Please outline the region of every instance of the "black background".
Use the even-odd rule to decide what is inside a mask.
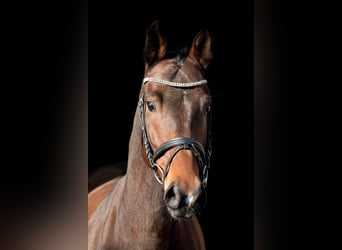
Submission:
[[[214,249],[218,246],[226,246],[227,248],[252,249],[253,243],[253,5],[252,1],[239,1],[219,4],[201,3],[165,2],[156,3],[147,1],[134,10],[114,4],[100,3],[90,3],[89,14],[89,170],[111,163],[126,161],[128,152],[128,145],[131,128],[143,76],[144,63],[142,55],[146,28],[157,18],[160,22],[161,28],[170,40],[170,47],[178,42],[189,44],[202,26],[208,24],[214,35],[214,60],[209,69],[208,76],[209,85],[213,99],[213,122],[212,126],[213,146],[213,153],[208,183],[208,203],[200,218],[208,249]]]

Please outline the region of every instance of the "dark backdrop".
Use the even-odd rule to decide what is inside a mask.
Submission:
[[[215,55],[213,64],[209,68],[208,80],[213,98],[213,122],[212,126],[213,144],[213,153],[208,183],[208,203],[200,218],[208,249],[215,249],[215,246],[227,246],[227,249],[252,249],[253,245],[253,6],[252,1],[239,1],[219,4],[198,2],[193,4],[166,2],[160,7],[155,3],[146,1],[142,6],[123,7],[113,4],[93,2],[89,4],[89,90],[88,102],[89,112],[89,170],[108,164],[127,160],[128,144],[144,68],[142,53],[144,44],[145,29],[156,19],[161,20],[161,26],[170,38],[175,38],[174,42],[190,42],[203,24],[208,24],[215,37]]]

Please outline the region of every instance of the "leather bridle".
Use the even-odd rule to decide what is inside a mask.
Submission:
[[[195,139],[188,137],[177,137],[163,143],[157,148],[153,149],[148,139],[145,118],[145,107],[146,105],[144,96],[141,96],[139,100],[139,114],[141,125],[144,146],[146,151],[146,154],[150,164],[150,166],[154,171],[155,177],[160,184],[163,184],[168,173],[172,161],[176,154],[181,150],[191,150],[197,160],[200,169],[202,183],[204,187],[207,185],[208,173],[210,166],[210,160],[212,151],[211,142],[211,112],[208,113],[207,126],[207,139],[205,147]],[[204,79],[200,81],[189,83],[185,83],[173,82],[155,78],[144,78],[142,85],[148,82],[153,82],[177,88],[184,88],[195,87],[207,83],[207,80]],[[172,148],[175,148],[168,160],[164,169],[155,162]],[[158,170],[161,174],[161,178],[158,174]]]

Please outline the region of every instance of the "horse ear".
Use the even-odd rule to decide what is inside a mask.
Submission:
[[[164,36],[160,31],[159,26],[159,21],[157,20],[156,19],[146,31],[145,38],[146,38],[145,42],[144,53],[144,59],[147,66],[148,66],[155,62],[156,61],[161,59],[165,55],[167,42]]]
[[[213,48],[212,43],[213,37],[207,26],[204,26],[198,33],[194,39],[189,53],[189,57],[198,61],[201,66],[205,69],[208,67],[211,62],[213,58]]]

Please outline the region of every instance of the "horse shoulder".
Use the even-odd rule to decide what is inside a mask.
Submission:
[[[88,194],[88,221],[89,221],[93,214],[101,203],[112,189],[113,189],[120,177],[118,177],[103,184],[99,186],[93,190]]]

